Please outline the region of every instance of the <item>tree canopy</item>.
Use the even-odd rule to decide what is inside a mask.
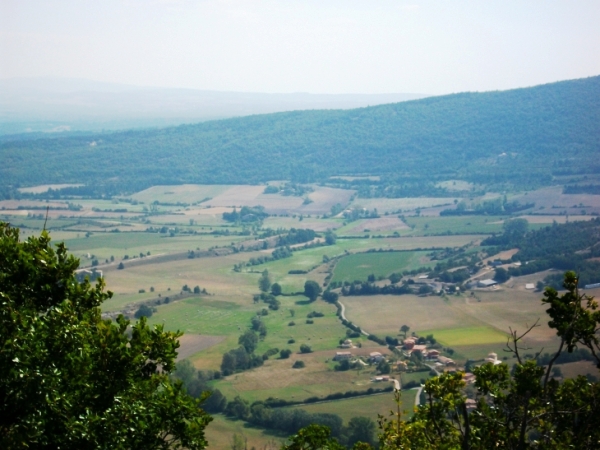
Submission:
[[[174,368],[179,333],[165,332],[162,326],[148,327],[145,317],[132,324],[121,315],[115,322],[101,319],[100,305],[113,294],[104,290],[104,282],[99,278],[94,286],[87,280],[78,283],[74,273],[80,262],[67,252],[64,244],[53,245],[46,230],[39,236],[20,241],[18,230],[0,222],[0,383],[0,448],[127,449],[206,448],[204,429],[211,419],[199,406],[199,402],[186,394],[180,382],[172,382],[168,375]]]

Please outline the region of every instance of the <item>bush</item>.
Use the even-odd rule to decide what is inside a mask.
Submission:
[[[142,317],[148,317],[148,318],[152,316],[153,312],[152,308],[146,305],[141,305],[137,311],[135,312],[134,317],[138,319]]]
[[[293,339],[290,339],[286,342],[289,344],[294,344],[296,342],[295,339],[291,338]]]
[[[305,365],[304,361],[298,360],[296,361],[295,361],[292,367],[293,368],[304,368],[305,366]]]
[[[302,344],[300,347],[300,352],[303,353],[310,353],[312,352],[312,348],[308,345],[306,344]]]
[[[290,349],[283,349],[279,352],[280,354],[280,359],[288,359],[292,352]]]
[[[306,322],[306,324],[314,324],[314,321],[311,319],[307,319]]]

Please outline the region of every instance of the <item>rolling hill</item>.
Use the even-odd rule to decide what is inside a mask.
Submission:
[[[600,167],[600,76],[507,91],[458,94],[350,110],[322,110],[287,112],[221,120],[154,130],[141,130],[60,137],[4,140],[0,146],[0,182],[3,188],[48,183],[85,183],[100,189],[128,191],[158,184],[197,183],[254,183],[277,179],[289,179],[299,181],[323,181],[334,175],[380,175],[386,184],[427,183],[437,180],[455,178],[478,182],[510,182],[516,185],[545,184],[556,174],[597,173]]]

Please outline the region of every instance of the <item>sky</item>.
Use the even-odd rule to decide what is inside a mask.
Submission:
[[[68,77],[134,85],[228,91],[282,93],[300,92],[323,93],[415,93],[435,95],[466,91],[502,90],[600,74],[600,0],[476,0],[405,1],[401,0],[82,0],[0,0],[0,78],[25,77]]]

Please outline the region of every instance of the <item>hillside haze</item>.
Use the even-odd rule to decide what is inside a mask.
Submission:
[[[49,132],[83,130],[96,131],[173,125],[233,117],[297,110],[324,109],[346,109],[411,100],[426,97],[419,94],[392,93],[388,94],[337,94],[279,93],[275,94],[239,92],[226,92],[203,90],[131,86],[123,84],[97,82],[86,80],[48,77],[44,78],[17,78],[0,80],[0,134],[35,132]]]
[[[553,175],[600,171],[600,76],[527,88],[500,92],[465,93],[349,110],[324,110],[288,112],[214,121],[155,130],[144,130],[65,137],[5,141],[0,148],[3,163],[0,172],[3,185],[31,185],[43,183],[82,183],[100,186],[112,185],[128,191],[158,184],[197,183],[254,183],[277,179],[304,181],[321,181],[335,175],[380,175],[391,183],[401,184],[411,180],[424,183],[442,179],[458,178],[477,182],[508,181],[521,185],[549,183]]]

